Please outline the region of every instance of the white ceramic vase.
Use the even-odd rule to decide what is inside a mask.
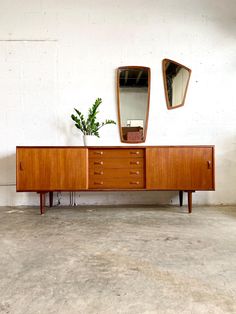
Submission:
[[[84,146],[96,146],[97,142],[97,137],[94,135],[84,135],[83,140],[84,138]]]

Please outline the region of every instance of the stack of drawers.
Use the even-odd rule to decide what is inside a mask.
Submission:
[[[89,189],[140,189],[145,188],[144,169],[145,164],[144,157],[144,149],[130,149],[126,148],[118,149],[111,149],[107,148],[100,149],[91,148],[89,151]]]

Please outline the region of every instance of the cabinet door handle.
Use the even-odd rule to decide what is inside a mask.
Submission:
[[[23,167],[22,162],[20,162],[19,167],[20,171],[23,171]]]
[[[104,174],[103,171],[94,171],[94,175],[103,175]]]
[[[139,185],[139,181],[131,181],[130,184],[135,185]]]
[[[140,152],[138,151],[133,152],[135,151],[131,151],[130,154],[135,155],[139,155]]]
[[[138,175],[139,173],[139,171],[130,171],[130,174],[133,174]]]
[[[94,155],[103,155],[103,151],[96,151],[95,150]]]
[[[212,168],[212,164],[211,161],[207,161],[208,169],[211,169]]]
[[[133,165],[139,165],[141,163],[138,161],[132,162],[131,160],[130,164]]]
[[[95,165],[103,165],[103,161],[97,161],[99,162],[94,162]]]
[[[94,185],[103,185],[103,184],[102,180],[101,182],[94,182]]]

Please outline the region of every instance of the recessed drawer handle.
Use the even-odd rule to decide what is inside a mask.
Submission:
[[[135,155],[139,155],[140,152],[138,151],[133,152],[135,151],[131,151],[130,154]]]
[[[141,172],[137,171],[130,171],[130,174],[135,174],[137,175]]]
[[[23,171],[23,167],[22,162],[20,162],[19,167],[20,170]]]
[[[103,184],[102,180],[101,182],[94,182],[94,185],[103,185]]]
[[[211,161],[207,161],[208,169],[211,169],[212,168],[212,164]]]
[[[139,165],[141,163],[138,161],[132,162],[131,160],[130,164],[133,165]]]
[[[131,181],[130,184],[135,185],[139,185],[139,181]]]
[[[103,161],[98,161],[100,162],[94,162],[95,165],[103,165]]]
[[[94,155],[103,155],[103,151],[96,151],[95,150]]]
[[[103,175],[104,174],[103,171],[98,172],[100,171],[94,171],[94,174],[97,175]]]

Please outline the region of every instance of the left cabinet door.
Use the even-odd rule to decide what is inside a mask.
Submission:
[[[87,189],[88,181],[87,179],[88,167],[87,157],[88,153],[86,148],[68,147],[17,147],[16,154],[16,185],[17,191],[70,191]]]

